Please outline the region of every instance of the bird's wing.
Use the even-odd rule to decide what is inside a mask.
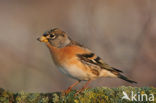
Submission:
[[[104,62],[100,57],[95,55],[94,53],[90,52],[89,53],[83,54],[77,54],[77,55],[82,62],[86,62],[86,64],[90,63],[90,64],[98,66],[102,69],[104,69],[114,73],[122,72],[122,71],[117,69],[110,66],[106,63],[104,63]]]

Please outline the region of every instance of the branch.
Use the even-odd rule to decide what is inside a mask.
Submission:
[[[110,88],[102,87],[92,88],[88,89],[74,97],[76,90],[71,91],[68,95],[62,97],[60,92],[46,93],[26,93],[23,91],[17,93],[13,93],[5,90],[4,89],[0,89],[0,103],[135,103],[140,103],[140,102],[143,98],[143,102],[146,103],[155,103],[155,101],[156,101],[156,88],[152,87],[140,87],[142,88],[134,87],[130,87],[121,86],[123,87],[115,88]],[[124,97],[123,91],[126,93],[130,100],[126,99],[122,99],[123,95]],[[132,96],[134,97],[132,101]],[[142,99],[142,95],[144,95],[143,97]],[[150,101],[155,100],[152,102]],[[133,91],[133,96],[132,94]],[[136,93],[136,97],[135,95]],[[146,95],[148,96],[145,96]],[[139,97],[141,98],[138,98]]]

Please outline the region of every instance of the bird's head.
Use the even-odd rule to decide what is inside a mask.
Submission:
[[[69,44],[71,41],[67,34],[63,31],[57,28],[55,28],[53,29],[48,31],[44,33],[41,37],[37,38],[37,40],[39,40],[41,42],[49,43],[53,46],[58,47],[56,48],[61,48]]]

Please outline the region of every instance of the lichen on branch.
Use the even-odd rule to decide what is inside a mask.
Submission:
[[[5,90],[4,89],[0,89],[0,103],[142,103],[156,103],[156,88],[152,87],[140,87],[142,88],[136,87],[127,87],[123,86],[121,87],[116,88],[112,88],[100,87],[87,89],[83,92],[79,94],[76,96],[74,96],[76,90],[71,91],[68,95],[62,96],[60,92],[46,93],[26,93],[23,91],[17,93],[13,93]],[[123,91],[126,93],[130,100],[126,99],[121,98],[124,96]],[[145,95],[145,93],[147,95],[147,99]],[[142,95],[144,95],[143,97],[142,99]],[[150,101],[153,100],[154,98],[154,101]],[[132,94],[133,92],[133,96]],[[136,93],[136,97],[135,95]],[[153,94],[153,98],[152,96]],[[132,96],[134,97],[131,97]],[[144,101],[141,101],[142,100]]]

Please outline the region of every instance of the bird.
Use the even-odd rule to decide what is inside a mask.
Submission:
[[[125,76],[123,75],[123,71],[120,70],[109,65],[103,61],[101,57],[98,56],[89,49],[88,48],[73,40],[68,36],[68,34],[61,29],[57,28],[53,28],[53,29],[47,31],[43,33],[44,34],[40,37],[36,39],[40,41],[40,42],[44,42],[49,49],[50,52],[54,63],[59,70],[66,75],[71,78],[75,79],[76,81],[75,83],[68,87],[68,89],[63,92],[66,94],[68,94],[72,89],[74,87],[80,83],[82,81],[86,81],[85,85],[79,90],[75,93],[78,94],[85,90],[90,82],[97,79],[97,78],[106,77],[119,78],[126,81],[130,83],[138,83],[134,81],[129,79]]]

